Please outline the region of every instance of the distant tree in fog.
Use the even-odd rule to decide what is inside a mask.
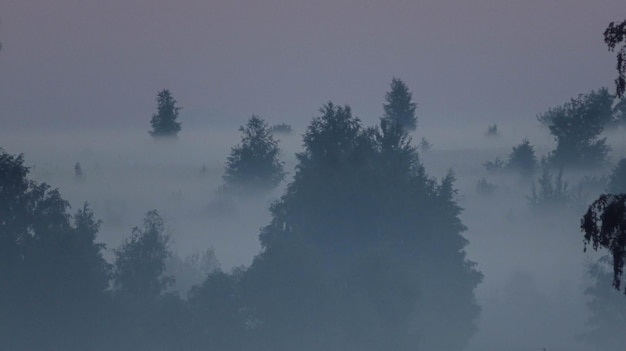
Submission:
[[[572,197],[569,191],[567,182],[563,180],[563,171],[561,168],[555,178],[548,167],[543,167],[542,174],[537,180],[537,186],[533,181],[532,188],[532,193],[528,198],[531,209],[542,212],[548,210],[563,208],[572,202]]]
[[[510,153],[508,161],[506,165],[507,169],[518,172],[525,177],[529,177],[533,175],[536,169],[538,164],[534,149],[528,140],[529,139],[524,139],[521,144],[514,146],[511,153]]]
[[[591,205],[581,220],[581,228],[584,234],[585,251],[590,244],[595,251],[600,247],[609,250],[613,271],[613,285],[616,289],[620,290],[624,264],[626,257],[626,194],[615,195],[613,194],[603,194],[595,201]]]
[[[152,129],[149,133],[154,137],[175,137],[181,129],[181,123],[177,121],[178,116],[181,108],[176,106],[176,102],[169,90],[166,89],[159,92],[157,96],[157,113],[153,115],[150,122]]]
[[[417,106],[412,97],[412,93],[403,81],[394,77],[392,80],[390,87],[390,91],[386,93],[385,97],[384,112],[383,119],[394,122],[399,124],[408,131],[412,131],[416,129],[417,123],[417,117],[415,112]]]
[[[626,158],[622,158],[617,165],[613,170],[610,176],[609,183],[607,188],[607,192],[613,194],[622,194],[626,193]]]
[[[560,106],[550,109],[536,118],[547,127],[557,143],[556,149],[548,157],[548,162],[555,167],[563,167],[586,168],[600,166],[606,164],[606,156],[610,149],[605,138],[599,138],[607,122],[611,119],[612,113],[611,102],[602,97],[607,94],[606,89],[602,89],[585,95],[581,95]]]
[[[280,151],[277,140],[275,140],[266,122],[254,114],[248,121],[246,125],[239,128],[242,135],[241,142],[231,149],[231,153],[227,159],[225,173],[223,177],[226,187],[230,191],[241,194],[249,192],[273,190],[284,179],[285,175],[283,164],[278,157]]]
[[[164,223],[156,210],[150,210],[144,219],[143,228],[135,227],[132,231],[132,235],[115,252],[114,288],[119,292],[141,298],[154,298],[163,292],[172,282],[172,277],[165,275],[166,261],[170,255],[168,248],[169,237],[164,232]]]
[[[39,184],[27,178],[29,170],[24,164],[22,156],[13,156],[0,149],[0,326],[0,347],[12,350],[43,350],[93,349],[99,340],[93,333],[103,326],[99,317],[106,300],[110,269],[102,255],[104,245],[95,242],[100,223],[86,204],[72,216],[68,214],[69,204],[60,195],[58,191],[45,184]]]
[[[427,176],[403,126],[383,118],[379,128],[364,128],[348,106],[337,106],[329,102],[311,123],[304,136],[304,150],[297,154],[296,175],[281,199],[271,207],[272,222],[261,231],[260,238],[263,249],[240,279],[240,292],[251,339],[259,349],[273,350],[378,349],[408,350],[421,349],[461,349],[475,330],[475,321],[479,312],[473,291],[483,277],[467,259],[464,249],[468,242],[461,234],[465,229],[459,218],[460,209],[455,200],[454,177],[451,173],[439,182]]]
[[[610,51],[614,51],[616,47],[620,44],[622,45],[617,54],[617,64],[618,76],[615,80],[616,90],[616,95],[619,97],[623,97],[626,90],[626,19],[621,23],[611,22],[604,33],[604,40]]]

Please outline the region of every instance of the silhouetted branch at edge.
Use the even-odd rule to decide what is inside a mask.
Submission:
[[[590,243],[595,251],[600,247],[606,248],[611,253],[613,265],[613,286],[620,291],[621,281],[626,253],[626,194],[615,195],[611,194],[603,194],[592,204],[581,220],[581,228],[584,232],[584,251]],[[626,288],[624,292],[626,295]]]
[[[616,46],[621,43],[623,43],[617,54],[617,64],[618,76],[615,80],[616,88],[616,94],[618,98],[623,97],[626,90],[626,19],[620,24],[615,24],[615,22],[611,22],[604,33],[604,41],[608,46],[610,51],[614,51]]]

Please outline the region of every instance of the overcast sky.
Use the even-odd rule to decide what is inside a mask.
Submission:
[[[393,75],[404,80],[414,92],[421,124],[498,122],[504,120],[534,119],[536,114],[575,95],[606,85],[614,91],[615,53],[609,53],[601,35],[609,22],[626,19],[626,0],[385,0],[178,0],[0,0],[0,120],[5,128],[76,126],[80,127],[146,126],[155,108],[156,91],[167,87],[183,107],[181,119],[192,124],[231,120],[238,124],[254,113],[274,122],[306,123],[327,100],[351,105],[356,114],[371,124],[381,115],[383,98]]]

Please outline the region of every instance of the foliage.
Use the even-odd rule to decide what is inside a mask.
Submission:
[[[513,171],[519,172],[522,176],[529,177],[533,175],[536,169],[538,164],[534,149],[528,140],[529,139],[524,139],[522,143],[516,146],[514,146],[512,152],[510,153],[506,168]]]
[[[626,256],[626,194],[617,195],[609,194],[603,194],[595,201],[591,205],[581,220],[581,228],[584,234],[585,251],[590,244],[595,251],[600,247],[607,249],[610,253],[613,267],[613,285],[618,291],[620,289],[624,263]]]
[[[597,92],[593,91],[588,94],[579,96],[560,106],[550,109],[537,117],[540,122],[548,127],[557,144],[556,149],[549,155],[548,162],[555,167],[581,167],[586,168],[599,166],[606,163],[606,157],[610,148],[606,142],[606,138],[598,139],[606,123],[611,117],[611,103],[601,97],[608,94],[604,88]]]
[[[499,136],[500,134],[497,124],[492,124],[494,125],[490,125],[485,133],[486,136],[494,137],[495,136]]]
[[[278,143],[273,137],[269,130],[266,122],[258,116],[253,115],[248,121],[245,127],[240,127],[239,130],[242,134],[241,143],[232,148],[230,156],[228,157],[225,172],[223,178],[227,188],[236,193],[244,193],[248,191],[266,191],[274,189],[285,178],[285,173],[283,168],[283,164],[278,158],[280,151],[278,147]]]
[[[175,137],[181,129],[181,123],[177,121],[181,107],[176,106],[176,101],[169,90],[166,89],[159,92],[157,96],[157,113],[153,115],[150,122],[152,129],[149,134],[154,137]]]
[[[476,329],[474,323],[479,311],[472,292],[483,276],[466,257],[464,249],[468,242],[461,234],[465,229],[458,216],[461,210],[455,202],[454,177],[451,173],[440,182],[427,176],[403,127],[383,117],[380,128],[364,128],[348,107],[329,103],[320,110],[321,116],[314,119],[304,135],[304,150],[297,155],[296,175],[281,199],[271,207],[272,222],[261,231],[262,251],[242,276],[241,289],[244,306],[251,327],[250,335],[260,349],[284,350],[359,349],[460,349]],[[444,330],[449,337],[438,338]]]
[[[531,208],[537,210],[545,210],[561,208],[567,205],[571,202],[572,198],[568,190],[568,184],[562,178],[564,170],[560,169],[555,179],[547,167],[544,166],[541,177],[536,181],[539,185],[539,190],[533,183],[531,196],[528,198]]]
[[[51,189],[47,184],[39,184],[27,178],[29,170],[23,163],[23,157],[10,155],[0,149],[0,287],[0,337],[3,347],[13,350],[31,350],[35,349],[62,350],[73,348],[92,349],[99,340],[93,336],[96,330],[102,327],[97,317],[105,299],[111,269],[102,256],[104,245],[95,242],[100,223],[86,204],[72,216],[68,214],[69,205],[56,190]]]
[[[166,262],[171,254],[168,250],[169,237],[163,233],[164,229],[164,223],[156,210],[151,210],[145,215],[143,228],[134,227],[130,238],[126,239],[120,248],[115,251],[115,263],[114,286],[118,292],[142,299],[154,299],[166,288],[173,283],[173,278],[165,275]]]
[[[281,124],[276,124],[270,127],[270,132],[274,133],[275,134],[291,134],[293,130],[292,129],[291,125],[289,125],[285,123],[279,123]]]
[[[609,183],[607,188],[607,192],[613,194],[622,194],[626,193],[626,158],[622,158],[617,165],[613,170],[610,176]]]
[[[615,80],[616,90],[616,95],[619,97],[623,97],[626,90],[626,19],[622,23],[616,24],[615,22],[611,22],[604,33],[604,40],[610,51],[614,51],[616,47],[620,44],[622,45],[617,54],[617,64],[618,76]]]
[[[417,105],[412,99],[412,93],[403,81],[394,77],[390,85],[390,91],[386,93],[385,98],[386,103],[383,105],[384,111],[383,119],[395,122],[399,124],[408,131],[412,131],[416,129],[417,123],[417,117],[415,113]]]

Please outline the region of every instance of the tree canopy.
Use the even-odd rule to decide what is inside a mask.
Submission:
[[[600,247],[608,250],[610,254],[613,267],[613,286],[619,290],[621,286],[621,279],[626,258],[626,194],[604,194],[594,201],[581,220],[581,228],[585,234],[584,235],[585,251],[590,244],[595,251]]]
[[[98,341],[93,337],[93,331],[101,327],[97,312],[105,299],[110,275],[110,267],[102,256],[104,245],[95,242],[100,222],[96,220],[90,208],[86,204],[72,216],[68,212],[69,206],[56,189],[52,189],[45,183],[39,184],[27,178],[29,170],[24,164],[23,157],[7,154],[0,148],[0,287],[0,337],[4,347],[14,350],[42,349],[53,350],[65,350],[75,348],[93,348]]]
[[[236,193],[241,193],[272,190],[284,179],[285,175],[283,164],[278,157],[280,151],[277,140],[275,140],[266,122],[254,114],[248,121],[246,125],[239,128],[242,135],[240,144],[233,147],[227,161],[223,179],[228,189]]]
[[[242,278],[242,297],[254,327],[251,332],[261,349],[274,350],[329,350],[385,349],[406,350],[418,348],[460,349],[474,332],[479,309],[475,302],[473,291],[482,276],[466,258],[464,248],[468,242],[461,234],[465,229],[458,216],[461,210],[454,200],[453,174],[439,182],[427,176],[405,131],[399,124],[383,119],[380,128],[364,128],[349,106],[324,105],[305,133],[303,151],[297,154],[296,174],[281,199],[271,207],[272,222],[261,231],[262,250]],[[445,330],[447,338],[436,337]]]
[[[617,64],[618,76],[615,80],[616,90],[616,95],[619,97],[623,97],[626,90],[626,19],[621,23],[611,22],[604,33],[604,40],[610,51],[614,51],[620,44],[622,44],[617,53]]]
[[[175,137],[181,129],[181,123],[177,121],[181,107],[176,106],[176,101],[169,90],[165,89],[157,93],[157,113],[153,115],[150,122],[152,129],[149,133],[154,137]]]
[[[412,131],[416,129],[417,123],[417,117],[415,113],[417,105],[412,98],[412,93],[403,81],[394,77],[390,85],[390,91],[386,93],[385,97],[384,112],[383,119],[394,122],[399,124],[408,131]]]
[[[606,163],[606,156],[610,149],[605,138],[599,138],[606,124],[611,118],[612,114],[611,101],[605,98],[608,93],[605,88],[572,99],[563,105],[550,109],[536,118],[547,127],[557,143],[556,149],[547,157],[550,164],[556,167],[564,167],[585,168],[599,166]]]

